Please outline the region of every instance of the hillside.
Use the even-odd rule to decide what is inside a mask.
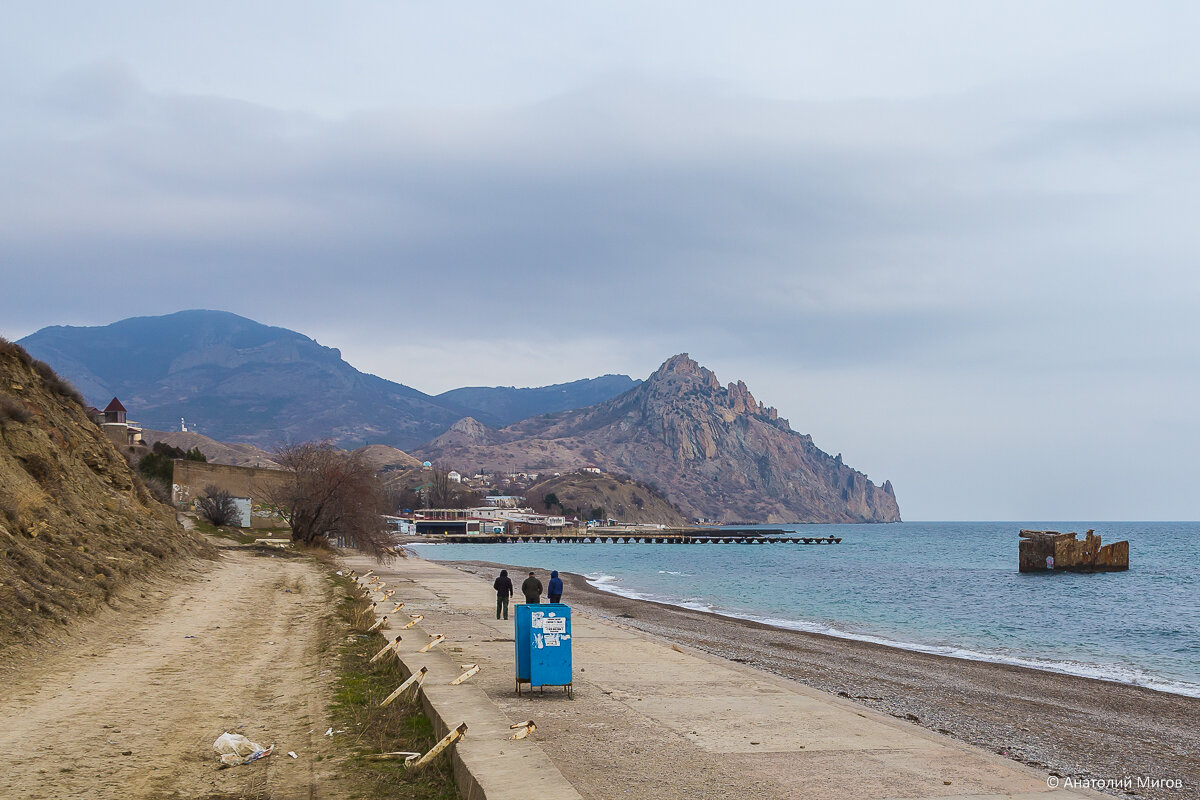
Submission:
[[[0,645],[32,639],[78,615],[93,611],[131,578],[148,575],[182,555],[211,552],[211,548],[176,524],[174,512],[153,499],[122,457],[85,414],[73,391],[44,364],[31,359],[22,348],[0,339]]]
[[[547,513],[572,515],[577,511],[586,518],[592,517],[592,509],[604,509],[605,516],[631,523],[646,523],[679,526],[689,523],[655,488],[618,475],[572,472],[540,482],[525,491],[525,496],[536,509]],[[545,501],[548,496],[558,500],[558,505],[547,505]]]
[[[148,427],[166,431],[177,427],[181,417],[213,440],[250,443],[266,449],[282,442],[330,438],[345,448],[376,442],[408,447],[432,438],[464,415],[460,410],[446,408],[427,395],[409,387],[360,372],[343,360],[340,353],[294,331],[264,325],[226,312],[196,310],[157,317],[131,318],[98,328],[47,327],[20,341],[31,353],[61,371],[98,405],[117,395],[131,412],[131,417]]]
[[[450,405],[471,410],[474,417],[490,427],[501,427],[537,415],[586,407],[622,394],[640,383],[625,375],[610,374],[594,378],[534,388],[500,387],[469,387],[452,390],[439,394],[435,398]]]
[[[471,429],[475,442],[438,440],[413,452],[419,457],[453,463],[472,470],[511,471],[531,469],[569,471],[591,464],[660,486],[667,499],[689,516],[732,522],[898,522],[900,513],[890,482],[877,487],[865,475],[816,447],[809,436],[794,432],[773,408],[763,407],[740,381],[723,387],[713,373],[682,354],[669,359],[644,383],[616,398],[582,409],[535,417],[495,431]]]
[[[328,439],[347,450],[373,443],[407,449],[434,438],[463,416],[475,416],[496,425],[511,422],[518,416],[579,407],[618,395],[633,383],[627,376],[608,376],[549,387],[518,389],[510,387],[461,389],[433,397],[408,386],[361,372],[342,359],[341,353],[299,333],[219,311],[191,310],[163,316],[130,318],[102,327],[53,326],[42,329],[19,341],[32,355],[49,363],[81,390],[89,402],[101,407],[116,395],[143,426],[164,431],[176,430],[182,417],[190,427],[217,441],[248,443],[268,450],[280,443]]]
[[[219,442],[201,434],[190,431],[160,431],[143,429],[143,438],[148,446],[160,441],[185,451],[196,448],[205,455],[209,463],[238,466],[272,468],[278,466],[270,453],[252,445],[246,444]]]
[[[363,455],[364,460],[378,472],[406,471],[422,467],[421,461],[399,449],[384,445],[370,445],[354,451]]]

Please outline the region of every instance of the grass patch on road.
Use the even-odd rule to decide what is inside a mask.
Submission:
[[[407,770],[402,761],[369,761],[364,756],[374,753],[401,751],[426,752],[437,742],[432,726],[412,692],[383,709],[378,705],[409,676],[397,658],[389,654],[372,665],[369,661],[397,632],[365,633],[375,619],[369,612],[370,604],[352,580],[337,576],[338,613],[337,621],[341,630],[340,669],[332,706],[336,743],[342,743],[354,772],[353,783],[364,797],[402,798],[408,800],[454,800],[457,796],[448,752],[421,770]]]
[[[256,541],[256,536],[240,532],[244,529],[215,526],[197,515],[193,519],[194,530],[213,536],[228,539],[243,544],[250,544]]]

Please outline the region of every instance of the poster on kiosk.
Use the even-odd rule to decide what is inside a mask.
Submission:
[[[570,606],[559,603],[525,604],[516,606],[515,629],[516,655],[516,690],[519,695],[525,685],[535,689],[547,686],[563,687],[569,696],[573,695],[571,632]]]

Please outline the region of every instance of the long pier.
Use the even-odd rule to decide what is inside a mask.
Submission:
[[[832,536],[787,536],[784,530],[767,530],[703,529],[691,531],[672,530],[662,531],[604,531],[596,530],[553,533],[453,534],[431,537],[424,537],[423,541],[435,541],[460,544],[535,543],[616,544],[739,544],[754,545],[777,544],[839,544],[843,539]]]

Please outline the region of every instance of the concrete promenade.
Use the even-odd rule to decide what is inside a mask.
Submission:
[[[495,594],[488,582],[435,563],[408,557],[382,568],[362,556],[345,560],[359,574],[370,568],[397,593],[382,611],[403,600],[406,608],[389,618],[391,637],[402,633],[401,655],[409,669],[431,668],[424,685],[426,704],[442,732],[465,720],[470,730],[458,747],[460,785],[470,797],[505,798],[696,800],[703,798],[979,798],[1034,798],[1052,800],[1105,795],[1050,788],[1045,774],[865,707],[746,666],[700,653],[578,612],[573,612],[574,701],[558,690],[515,696],[513,622],[494,620]],[[526,740],[511,741],[510,723],[534,719],[538,730]],[[462,686],[447,686],[463,664],[480,664],[481,672]],[[415,653],[436,633],[447,637],[431,654]],[[409,614],[424,615],[418,627],[403,632]],[[524,575],[513,574],[518,597]]]

